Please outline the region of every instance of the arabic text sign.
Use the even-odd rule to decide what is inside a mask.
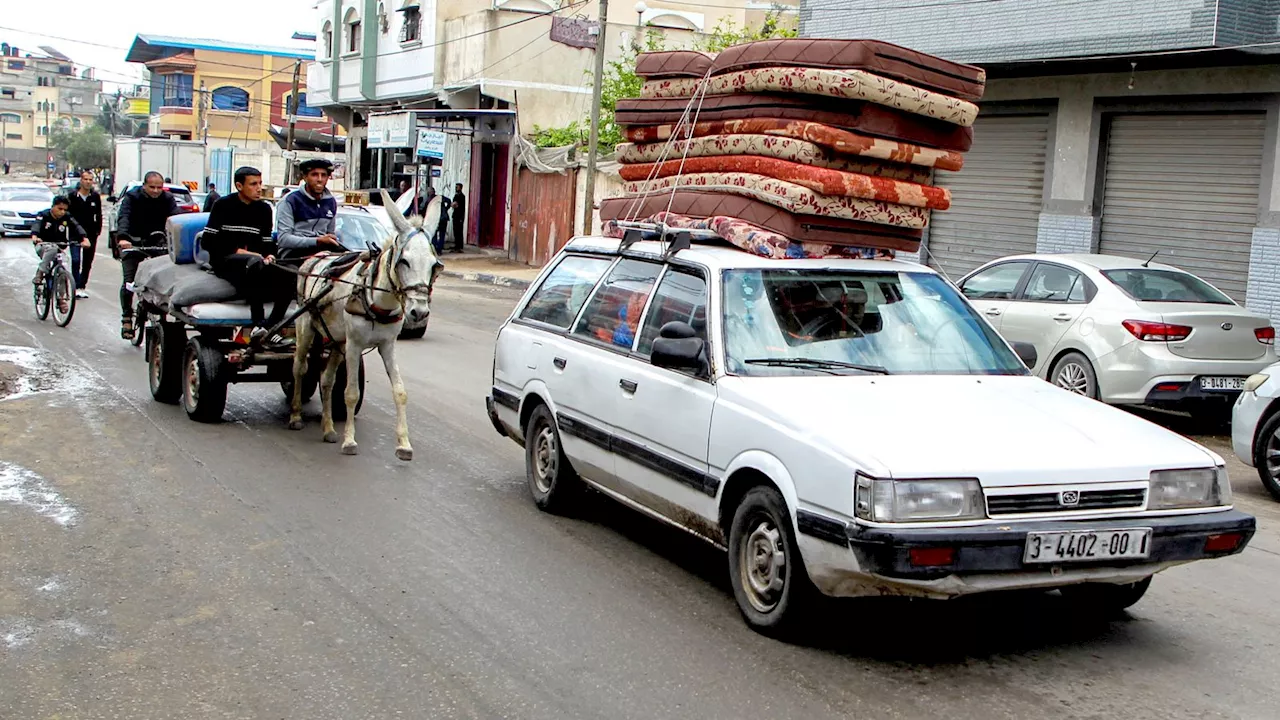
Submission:
[[[420,128],[417,131],[417,156],[423,157],[443,160],[447,137],[444,132]]]

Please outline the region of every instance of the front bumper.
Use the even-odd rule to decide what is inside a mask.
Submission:
[[[0,218],[0,233],[7,235],[30,235],[34,233],[37,223],[35,219],[13,218]]]
[[[1233,453],[1248,466],[1254,467],[1254,445],[1258,428],[1274,398],[1263,397],[1254,392],[1245,392],[1238,397],[1232,411],[1231,429]]]
[[[1134,582],[1176,564],[1237,554],[1248,544],[1256,529],[1256,518],[1233,509],[1176,516],[1027,521],[958,528],[902,528],[872,527],[800,514],[800,543],[811,578],[828,595],[886,594],[949,597],[985,591],[1055,587],[1082,582]],[[1152,545],[1149,558],[1053,564],[1025,564],[1023,560],[1028,532],[1125,529],[1129,528],[1152,528]],[[912,563],[911,550],[951,548],[954,552],[950,565],[919,567]],[[1238,532],[1243,538],[1233,551],[1206,553],[1205,544],[1210,536]]]

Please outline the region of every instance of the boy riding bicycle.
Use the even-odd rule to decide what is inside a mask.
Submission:
[[[32,237],[32,242],[36,247],[41,260],[32,283],[38,286],[43,283],[56,255],[75,241],[81,248],[90,247],[91,243],[83,229],[69,213],[69,200],[64,196],[58,196],[54,200],[50,208],[41,212],[37,220],[36,230]],[[68,301],[64,298],[57,298],[60,306]]]

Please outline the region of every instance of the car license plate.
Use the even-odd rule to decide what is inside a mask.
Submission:
[[[1055,563],[1144,558],[1149,557],[1152,531],[1149,527],[1123,530],[1101,530],[1028,533],[1024,554],[1024,563]]]
[[[1245,377],[1200,377],[1200,385],[1202,390],[1215,391],[1243,391]]]

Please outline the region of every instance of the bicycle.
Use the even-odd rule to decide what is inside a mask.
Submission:
[[[42,321],[47,319],[52,308],[56,326],[66,327],[72,319],[76,305],[75,280],[67,263],[64,259],[67,249],[66,244],[58,243],[58,252],[53,258],[49,270],[45,275],[43,282],[34,284],[33,295],[34,308],[37,318]]]
[[[112,252],[122,263],[130,257],[139,257],[143,260],[163,255],[168,252],[165,233],[161,231],[155,231],[147,239],[146,244],[142,244],[143,240],[137,237],[130,237],[131,247],[127,248],[118,248],[118,240],[112,240]],[[134,330],[133,335],[129,342],[135,347],[141,347],[144,337],[145,329],[149,319],[149,314],[145,301],[135,297],[134,305],[133,324]],[[133,282],[126,282],[125,286],[129,291],[134,291]]]

